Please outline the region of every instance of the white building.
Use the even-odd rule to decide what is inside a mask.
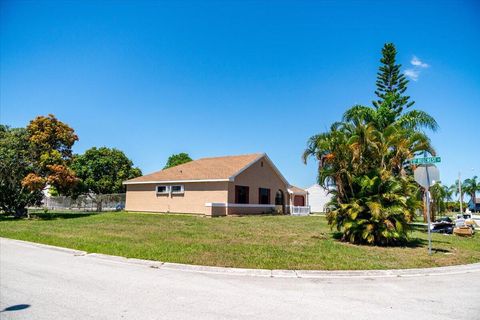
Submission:
[[[308,188],[307,188],[309,204],[311,208],[311,212],[326,212],[325,208],[327,203],[331,200],[332,196],[331,194],[328,194],[328,190],[317,184],[315,184]]]

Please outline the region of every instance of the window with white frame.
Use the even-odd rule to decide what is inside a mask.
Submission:
[[[170,186],[171,193],[174,194],[180,194],[184,193],[184,186],[182,185],[174,185]]]
[[[159,194],[183,194],[184,192],[184,185],[159,185],[157,186],[156,187],[156,193]]]
[[[168,186],[164,185],[158,185],[157,187],[156,185],[156,190],[157,194],[167,194],[169,193],[169,189]]]

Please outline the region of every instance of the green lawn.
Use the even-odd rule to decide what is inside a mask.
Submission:
[[[0,236],[77,249],[92,252],[154,260],[182,263],[218,266],[279,269],[375,269],[428,267],[480,262],[480,237],[465,238],[433,234],[434,253],[431,257],[427,254],[426,233],[419,231],[413,231],[411,244],[407,247],[395,247],[391,248],[359,246],[343,243],[335,240],[323,216],[298,217],[284,216],[263,216],[208,218],[185,215],[146,214],[138,213],[110,212],[98,214],[72,213],[56,213],[46,216],[42,214],[29,220],[17,220],[0,215]]]

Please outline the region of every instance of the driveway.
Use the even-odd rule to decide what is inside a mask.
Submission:
[[[49,248],[12,240],[0,239],[0,319],[212,319],[430,319],[480,319],[480,267],[466,273],[404,277],[371,277],[367,275],[359,277],[319,278],[266,277],[232,274],[217,274],[157,268],[137,263],[127,263],[119,259],[108,259],[93,255],[76,255],[71,252]]]

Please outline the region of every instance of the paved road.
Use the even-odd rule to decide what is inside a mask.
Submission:
[[[480,319],[480,271],[463,274],[427,276],[420,277],[307,279],[295,278],[277,278],[203,273],[161,269],[92,256],[76,256],[70,252],[65,252],[0,238],[0,303],[0,319],[215,319],[438,319]]]

